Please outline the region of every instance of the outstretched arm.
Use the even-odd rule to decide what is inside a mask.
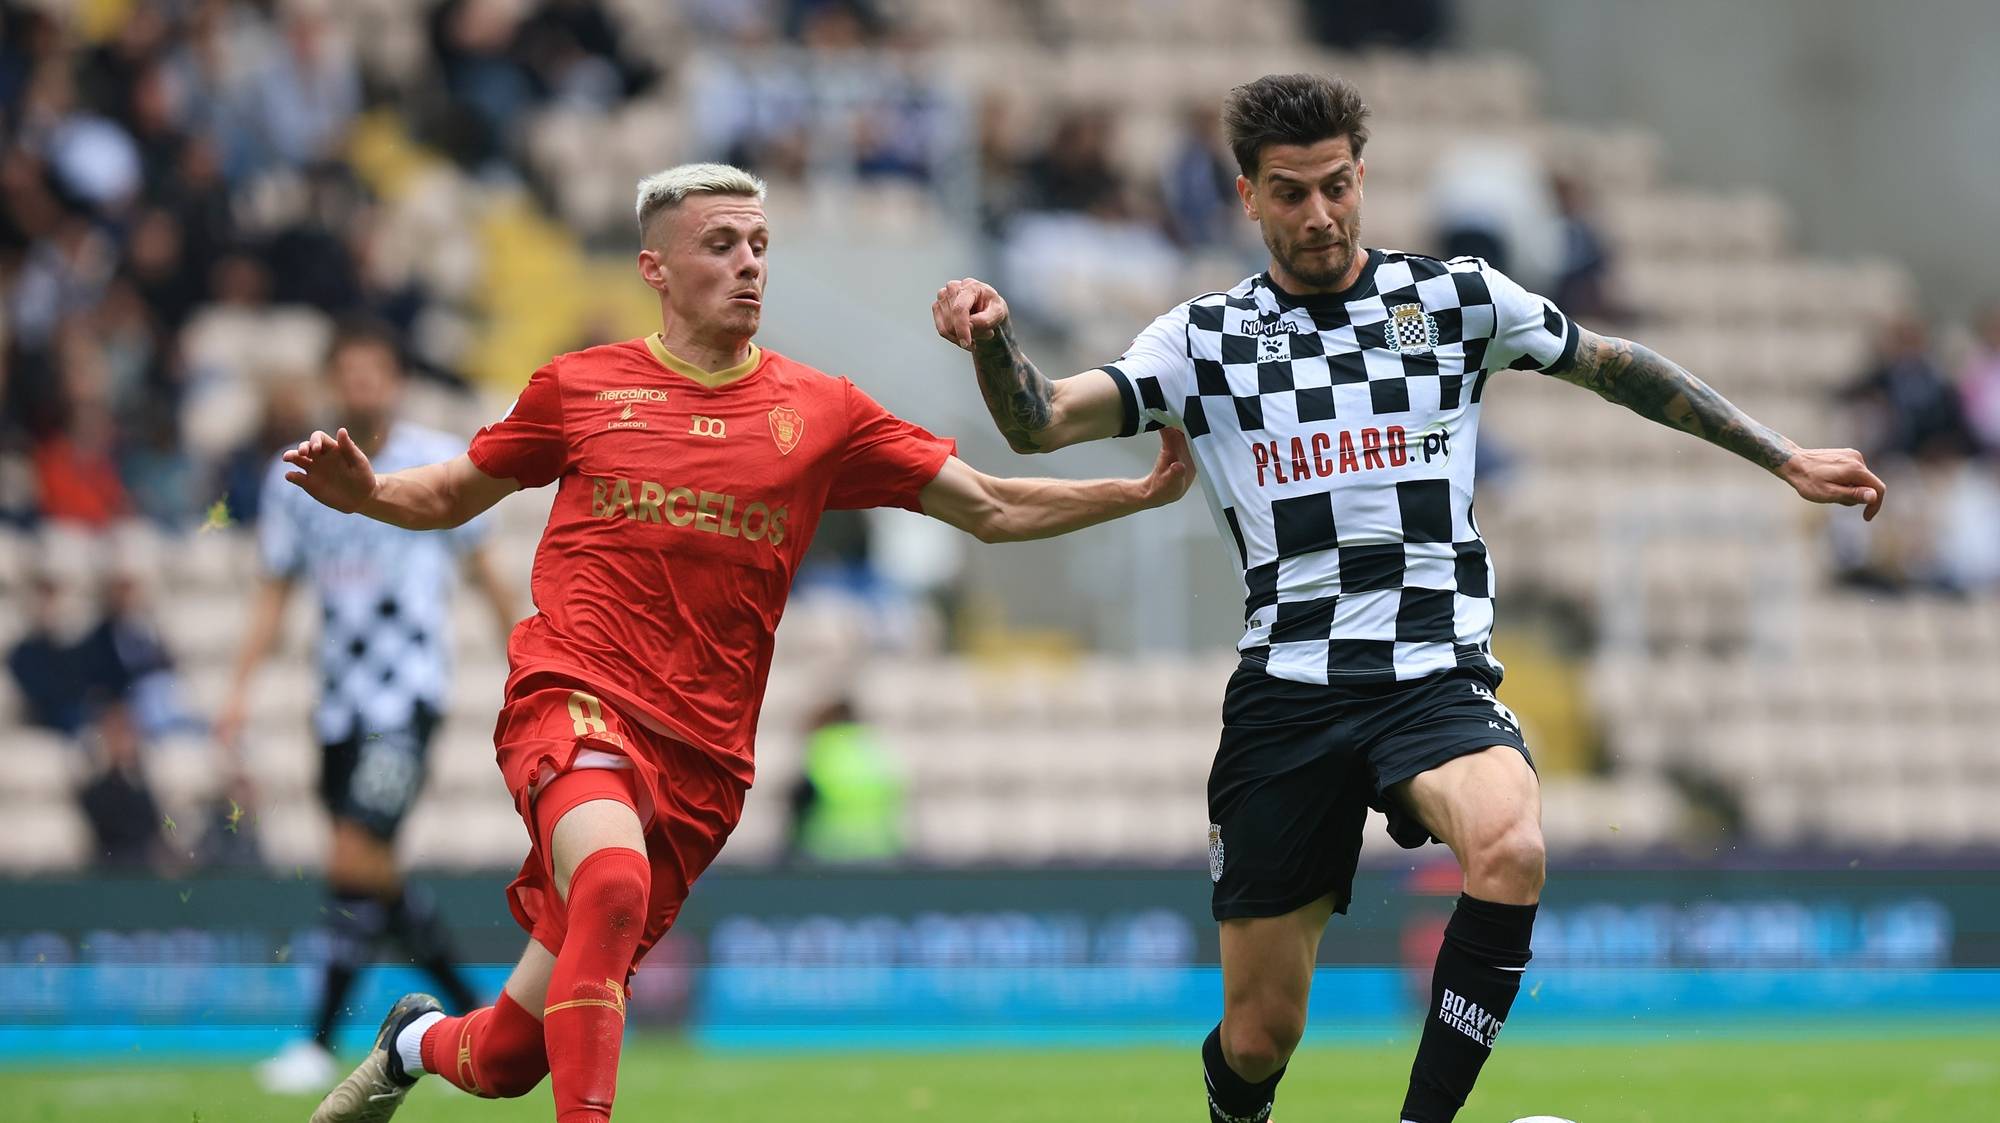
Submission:
[[[319,430],[282,458],[294,468],[284,477],[325,505],[345,513],[359,513],[382,522],[412,530],[437,530],[459,526],[488,509],[519,486],[513,479],[495,479],[480,471],[465,454],[448,461],[378,476],[344,427],[331,436]]]
[[[1879,510],[1887,488],[1853,449],[1804,449],[1779,433],[1753,419],[1696,376],[1659,354],[1633,341],[1582,330],[1573,364],[1553,374],[1663,425],[1684,431],[1739,455],[1784,479],[1803,497],[1814,502],[1864,506],[1864,518],[1872,519]]]
[[[1195,478],[1195,468],[1184,437],[1178,430],[1163,430],[1161,453],[1148,477],[1136,480],[1103,479],[1086,481],[992,477],[975,470],[954,455],[919,495],[924,513],[970,533],[983,542],[994,543],[1049,538],[1173,502],[1183,496]]]
[[[1023,453],[1046,452],[1081,442],[1118,436],[1122,422],[1120,392],[1110,376],[1099,369],[1051,381],[1025,356],[1013,334],[1005,302],[991,286],[971,278],[952,281],[940,289],[932,310],[938,334],[971,353],[980,390],[996,426],[1014,451]]]

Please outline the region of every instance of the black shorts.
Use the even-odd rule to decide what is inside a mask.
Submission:
[[[438,723],[438,713],[420,704],[407,727],[356,735],[324,746],[319,791],[324,805],[334,817],[355,821],[384,842],[393,840],[404,818],[415,804],[426,778],[429,746]]]
[[[1494,697],[1498,677],[1482,669],[1458,668],[1420,680],[1361,687],[1326,686],[1275,679],[1259,669],[1239,667],[1229,682],[1223,708],[1224,727],[1208,785],[1213,910],[1216,920],[1283,915],[1331,893],[1336,912],[1348,909],[1367,809],[1384,811],[1392,838],[1406,848],[1435,840],[1401,802],[1385,795],[1393,786],[1455,758],[1500,744],[1516,748],[1533,764],[1515,716]]]

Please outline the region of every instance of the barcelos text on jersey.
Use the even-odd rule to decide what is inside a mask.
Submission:
[[[785,540],[789,507],[773,507],[759,501],[746,502],[735,495],[680,486],[668,487],[651,480],[595,479],[592,487],[591,512],[594,517],[685,528],[751,541],[767,541],[776,548]]]

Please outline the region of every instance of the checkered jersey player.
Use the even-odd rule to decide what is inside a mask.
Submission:
[[[1232,91],[1224,111],[1245,216],[1261,225],[1269,268],[1226,291],[1196,297],[1155,320],[1117,362],[1052,383],[1019,350],[1001,296],[975,279],[942,288],[933,309],[939,334],[972,352],[979,385],[996,423],[1017,452],[1035,452],[1169,426],[1187,433],[1219,530],[1241,569],[1248,597],[1240,664],[1225,692],[1223,733],[1209,782],[1211,873],[1224,972],[1224,1015],[1202,1048],[1213,1121],[1262,1122],[1302,1030],[1316,948],[1331,913],[1346,911],[1367,807],[1386,811],[1392,836],[1405,847],[1443,840],[1461,863],[1465,888],[1446,930],[1401,1118],[1412,1123],[1448,1123],[1463,1104],[1519,989],[1545,869],[1536,777],[1516,719],[1495,695],[1502,669],[1490,654],[1493,574],[1471,507],[1480,402],[1520,371],[1542,371],[1743,456],[1815,501],[1880,507],[1884,487],[1852,450],[1804,449],[1748,417],[1693,375],[1641,345],[1587,331],[1486,263],[1361,247],[1359,240],[1367,108],[1349,84],[1315,75],[1269,76]]]
[[[640,276],[659,295],[660,333],[560,356],[536,372],[507,417],[479,432],[466,456],[379,476],[345,433],[317,433],[288,454],[291,480],[326,505],[413,529],[457,526],[520,487],[558,487],[533,570],[535,614],[517,626],[509,643],[510,673],[495,737],[499,765],[530,835],[529,853],[507,896],[531,941],[495,1005],[447,1019],[428,996],[408,995],[388,1013],[371,1054],[317,1109],[313,1123],[374,1123],[392,1114],[417,1075],[429,1071],[478,1096],[521,1096],[550,1075],[558,1123],[605,1123],[612,1110],[630,971],[673,922],[691,886],[730,835],[752,777],[755,728],[785,599],[823,510],[897,506],[919,511],[993,542],[1052,536],[1178,499],[1193,481],[1179,434],[1163,435],[1162,454],[1146,480],[996,480],[960,462],[952,444],[890,414],[854,385],[757,346],[768,240],[761,181],[727,165],[684,165],[639,184]]]
[[[256,528],[266,577],[256,597],[228,696],[215,722],[218,741],[237,754],[253,676],[278,638],[285,605],[296,585],[309,584],[321,609],[317,663],[323,690],[311,718],[322,752],[319,794],[332,820],[324,917],[329,942],[312,1037],[295,1043],[258,1067],[265,1088],[284,1093],[324,1092],[338,1076],[330,1049],[331,1035],[356,977],[384,936],[392,939],[437,979],[446,999],[462,1010],[477,999],[454,965],[454,952],[431,898],[420,885],[406,885],[396,864],[395,837],[424,785],[430,745],[449,695],[452,589],[461,570],[486,598],[502,637],[515,621],[515,600],[489,561],[482,522],[431,535],[404,530],[326,508],[285,482],[286,463],[274,456],[264,484]],[[354,322],[340,326],[328,350],[324,371],[338,417],[377,464],[393,469],[429,463],[462,452],[465,441],[396,417],[404,381],[398,338],[382,325]]]

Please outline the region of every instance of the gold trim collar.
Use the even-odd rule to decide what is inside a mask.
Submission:
[[[742,362],[722,370],[712,372],[706,371],[678,357],[666,348],[662,333],[656,331],[644,340],[652,356],[664,367],[709,389],[716,389],[743,378],[755,370],[762,358],[762,351],[753,343],[749,345],[748,356]]]

